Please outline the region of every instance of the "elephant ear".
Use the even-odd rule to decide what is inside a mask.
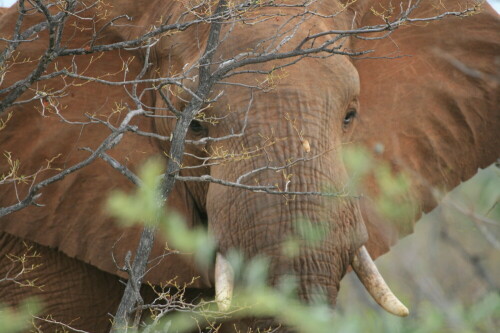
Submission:
[[[407,217],[397,219],[383,216],[375,203],[384,195],[383,190],[373,174],[365,179],[363,191],[366,197],[362,201],[363,213],[369,234],[367,246],[373,258],[383,254],[401,237],[412,232],[414,223],[422,213],[430,211],[437,205],[436,190],[448,191],[475,174],[478,168],[483,168],[493,163],[500,155],[500,113],[498,108],[499,86],[500,24],[499,15],[486,3],[480,12],[464,18],[450,17],[429,23],[402,26],[386,38],[375,40],[353,39],[353,45],[356,50],[374,49],[369,58],[353,60],[361,79],[361,105],[360,120],[354,137],[371,151],[378,151],[378,160],[389,165],[392,172],[404,172],[411,180],[409,198],[399,198],[401,205],[412,201],[413,207]],[[373,14],[391,6],[390,1],[362,1],[351,9],[360,27],[383,24],[382,18]],[[431,17],[443,12],[460,11],[470,5],[470,1],[439,1],[440,6],[436,7],[436,1],[424,1],[412,17]],[[377,37],[382,35],[364,35],[364,37]]]
[[[107,121],[114,126],[119,125],[129,107],[135,106],[125,90],[131,87],[106,85],[61,76],[38,83],[19,98],[27,101],[36,95],[46,94],[45,98],[8,108],[2,118],[7,124],[0,132],[0,175],[7,175],[18,165],[17,176],[31,176],[15,182],[0,182],[0,208],[15,204],[24,198],[32,185],[82,161],[91,154],[82,148],[95,150],[110,133],[109,129],[101,123],[90,120],[87,115]],[[97,160],[87,166],[42,189],[36,203],[40,206],[30,206],[1,218],[0,232],[5,232],[61,251],[67,255],[93,265],[106,272],[127,277],[117,266],[122,267],[127,251],[135,252],[142,227],[123,228],[104,213],[104,206],[111,190],[131,190],[135,187],[129,180],[102,160]],[[121,50],[98,54],[58,58],[46,72],[64,68],[78,68],[83,75],[114,81],[135,78],[140,71],[142,65],[137,54]],[[134,172],[151,156],[161,154],[158,144],[151,139],[126,132],[121,143],[107,153]],[[168,255],[147,274],[145,281],[159,283],[177,277],[179,282],[190,282],[197,274],[191,257],[184,255]],[[191,225],[196,223],[192,200],[184,185],[179,182],[173,191],[169,205],[184,215]],[[38,59],[47,46],[47,33],[42,31],[39,38],[20,46],[18,59]],[[4,77],[3,88],[28,76],[37,64],[29,61],[16,61]],[[86,46],[91,36],[82,36],[80,26],[67,22],[65,45],[70,48],[78,48]],[[17,8],[11,8],[2,18],[0,25],[0,37],[10,38],[17,16]],[[151,132],[155,130],[153,120],[142,115],[131,122],[142,130]],[[164,255],[165,242],[157,238],[152,257]],[[24,23],[28,25],[36,22],[34,17],[27,16]],[[142,101],[148,105],[153,105],[152,96]],[[194,286],[201,285],[206,282],[198,280]],[[125,62],[128,72],[125,76]]]

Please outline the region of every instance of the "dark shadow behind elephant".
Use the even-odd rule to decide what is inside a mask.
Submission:
[[[498,96],[498,56],[500,52],[500,26],[498,15],[486,4],[482,13],[466,18],[450,18],[430,24],[403,27],[384,40],[350,40],[349,48],[358,49],[376,49],[372,59],[353,60],[339,55],[322,64],[316,60],[309,60],[290,69],[290,74],[271,94],[278,94],[278,102],[268,103],[266,123],[282,120],[272,116],[281,107],[304,106],[303,120],[319,105],[310,100],[344,89],[349,98],[331,118],[338,123],[316,131],[325,139],[337,128],[342,133],[344,110],[356,108],[359,115],[355,125],[345,131],[344,137],[331,139],[335,146],[358,141],[370,150],[383,146],[379,159],[389,163],[394,172],[402,170],[410,174],[412,181],[410,200],[416,204],[414,212],[403,221],[389,221],[377,213],[371,204],[381,193],[373,176],[364,181],[361,211],[342,209],[324,211],[325,216],[352,215],[346,235],[332,234],[339,242],[323,252],[326,257],[335,257],[335,264],[325,270],[336,276],[328,284],[333,303],[340,280],[349,266],[353,254],[364,242],[373,258],[387,252],[398,238],[410,233],[421,212],[427,212],[437,205],[432,189],[448,190],[495,161],[500,154]],[[36,279],[43,288],[8,286],[4,283],[0,291],[1,301],[14,305],[27,296],[40,295],[44,301],[46,312],[57,320],[88,331],[101,332],[108,330],[123,289],[119,279],[127,276],[119,269],[128,250],[134,251],[140,235],[140,227],[122,229],[102,212],[103,202],[112,189],[132,190],[133,185],[103,161],[97,162],[47,187],[38,201],[43,207],[32,206],[0,218],[1,278],[13,263],[4,254],[23,254],[30,245],[41,255],[32,261],[43,264],[24,278]],[[69,125],[53,114],[42,114],[39,99],[29,103],[11,107],[12,117],[0,134],[0,148],[21,162],[19,174],[30,175],[38,172],[37,181],[46,178],[88,156],[80,147],[95,149],[108,133],[103,124]],[[255,226],[254,237],[245,238],[223,234],[238,226],[228,225],[218,214],[225,205],[233,217],[242,214],[260,216],[235,202],[229,208],[221,198],[239,196],[239,192],[216,186],[186,184],[178,181],[168,203],[183,215],[190,226],[207,224],[219,242],[219,252],[239,244],[249,256],[264,253],[275,255],[257,235],[263,232],[262,226]],[[74,79],[58,102],[64,116],[69,121],[87,121],[85,113],[106,117],[115,125],[123,117],[120,107],[133,104],[122,88],[84,82]],[[110,8],[111,17],[125,13],[133,17],[134,25],[126,28],[109,28],[105,42],[123,41],[144,32],[163,15],[179,14],[178,2],[140,1],[133,2],[116,0]],[[128,58],[129,77],[133,78],[141,69],[141,51],[121,50],[99,54],[56,59],[57,68],[69,67],[73,61],[93,75],[106,75],[106,79],[120,81],[123,77],[122,62]],[[166,75],[172,68],[178,70],[199,53],[199,46],[192,40],[206,36],[207,26],[199,25],[159,44],[155,52],[155,69],[150,75]],[[200,276],[191,287],[202,290],[213,288],[211,273],[196,268],[191,257],[184,255],[169,255],[145,277],[147,281],[157,285],[174,277],[180,282],[190,282],[193,276]],[[168,149],[168,145],[135,135],[126,135],[123,142],[111,150],[110,155],[134,171],[149,157]],[[337,29],[380,24],[380,19],[369,10],[380,3],[385,6],[390,1],[358,1],[333,21]],[[30,183],[1,185],[0,207],[11,205],[26,194]],[[65,31],[68,48],[86,47],[92,35],[69,24]],[[143,130],[169,135],[173,124],[142,117],[134,123]],[[22,56],[37,59],[46,47],[47,32],[40,32],[41,38],[20,47]],[[34,63],[17,64],[6,76],[6,85],[25,77],[33,68]],[[18,13],[13,6],[2,18],[0,25],[1,37],[10,36]],[[251,43],[244,30],[236,31],[232,46],[223,48],[221,52],[235,52]],[[337,162],[337,169],[325,173],[326,177],[346,172],[336,156],[330,155],[313,167],[316,174],[326,162]],[[434,16],[438,11],[431,1],[425,1],[417,16]],[[454,58],[484,75],[476,77],[466,74],[453,64]],[[45,91],[56,91],[69,83],[58,78],[46,82]],[[253,202],[256,210],[269,210],[257,195],[249,194],[246,203]],[[299,199],[295,207],[311,205],[325,206],[320,199]],[[459,10],[467,1],[443,1],[448,11]],[[152,93],[143,97],[143,104],[161,106],[158,97]],[[315,124],[305,129],[315,150],[320,140],[312,134]],[[338,77],[356,77],[359,73],[359,97],[356,89],[357,79],[349,80],[349,90]],[[164,242],[156,240],[153,257],[164,254]],[[222,178],[229,172],[222,168],[212,168],[211,175]],[[263,199],[276,207],[282,200],[276,197]],[[40,171],[40,164],[52,159],[49,170]],[[308,299],[307,279],[303,278],[303,298]],[[261,129],[266,126],[255,119],[250,124]],[[40,19],[35,16],[25,18],[27,25]],[[238,96],[238,89],[228,89],[228,96]],[[7,174],[9,167],[2,162],[0,173]],[[339,5],[336,1],[323,1],[324,6]],[[251,31],[256,38],[267,30]],[[21,97],[28,97],[36,92],[29,91]],[[290,145],[300,146],[296,138]],[[308,185],[308,178],[303,176],[302,182]],[[394,59],[376,59],[403,55]]]

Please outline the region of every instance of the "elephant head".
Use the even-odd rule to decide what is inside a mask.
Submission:
[[[308,302],[321,293],[333,306],[342,278],[351,265],[378,302],[390,311],[404,316],[408,312],[386,287],[371,259],[385,253],[398,238],[412,231],[414,220],[437,204],[431,193],[434,188],[450,189],[497,159],[500,145],[497,133],[500,121],[497,104],[498,81],[488,79],[495,74],[494,57],[500,53],[499,18],[486,4],[483,11],[468,18],[447,18],[431,24],[402,27],[384,39],[386,31],[342,38],[330,45],[335,54],[320,54],[249,63],[221,78],[209,88],[202,111],[189,127],[180,176],[168,199],[168,205],[183,214],[189,226],[205,225],[217,241],[216,272],[227,270],[225,256],[232,248],[240,251],[246,259],[264,255],[270,262],[269,283],[276,284],[286,275],[297,277],[299,297]],[[85,68],[93,76],[105,75],[107,80],[123,80],[122,62],[127,63],[126,79],[137,77],[152,79],[177,75],[190,68],[181,88],[145,89],[140,102],[156,115],[138,117],[133,125],[143,132],[157,133],[157,137],[128,134],[109,154],[132,171],[149,156],[165,152],[167,160],[172,148],[169,139],[177,123],[171,112],[186,107],[203,81],[203,63],[198,62],[206,47],[211,25],[203,21],[157,40],[152,48],[130,48],[85,55],[94,45],[127,41],[141,35],[158,21],[182,23],[201,11],[185,16],[184,2],[135,1],[110,1],[110,18],[127,14],[134,24],[113,24],[103,27],[102,41],[89,43],[92,29],[84,22],[66,30],[67,48],[81,49],[84,55],[59,58],[53,68]],[[131,188],[128,180],[100,159],[46,188],[38,201],[44,208],[31,206],[2,218],[1,231],[51,247],[112,274],[124,276],[111,258],[124,258],[127,251],[134,248],[139,236],[139,228],[121,229],[98,209],[111,188]],[[43,100],[12,106],[13,117],[0,133],[2,148],[20,160],[23,174],[36,174],[41,161],[54,159],[40,175],[45,178],[86,158],[89,152],[76,149],[83,146],[95,151],[109,132],[97,118],[104,117],[116,125],[124,116],[124,106],[138,101],[129,98],[122,87],[100,85],[96,80],[83,84],[80,77],[70,83],[58,78],[47,81],[44,91],[56,91],[64,85],[64,93],[53,97],[52,114],[45,114],[33,105]],[[310,49],[329,40],[331,35],[320,36],[323,31],[354,31],[359,27],[375,27],[389,17],[390,1],[360,0],[346,7],[345,1],[317,1],[304,7],[297,6],[255,9],[255,19],[242,17],[240,21],[223,27],[209,67],[212,72],[232,61],[266,55],[276,48],[283,54],[294,51],[304,39]],[[399,222],[379,214],[373,204],[382,191],[372,173],[362,181],[362,198],[347,191],[351,181],[341,153],[355,142],[368,148],[385,147],[376,158],[389,165],[393,173],[404,171],[412,181],[403,201],[411,202],[412,212]],[[175,277],[182,283],[200,275],[192,287],[204,289],[231,280],[197,269],[189,255],[170,255],[148,273],[146,280],[157,284]],[[13,205],[29,191],[29,186],[6,184],[0,206]],[[433,17],[443,12],[430,1],[422,1],[411,17]],[[321,238],[310,246],[300,235],[301,225],[321,228]],[[21,54],[35,59],[45,48],[43,37],[21,48]],[[14,83],[32,71],[29,63],[21,63],[6,81]],[[290,239],[297,239],[301,248],[293,257],[285,254],[282,246]],[[2,33],[13,27],[17,12],[11,9],[0,25]],[[463,10],[464,1],[443,1],[447,12]],[[483,74],[473,77],[454,65],[454,60]],[[161,255],[164,246],[161,240],[156,241],[153,256]],[[145,58],[152,64],[144,68],[140,60]],[[227,287],[215,286],[221,296]],[[373,49],[374,56],[358,52]],[[195,176],[196,182],[181,181]],[[92,113],[91,122],[83,113]]]

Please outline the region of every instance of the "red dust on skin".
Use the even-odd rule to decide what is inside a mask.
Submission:
[[[302,298],[308,299],[313,281],[325,285],[333,305],[340,280],[357,250],[364,244],[373,258],[388,251],[398,238],[410,232],[421,211],[429,211],[437,204],[432,195],[432,188],[449,189],[476,173],[477,168],[491,165],[500,154],[497,87],[482,79],[469,77],[433,51],[438,49],[480,72],[496,75],[495,59],[500,49],[498,15],[486,7],[481,13],[462,19],[454,18],[397,30],[388,39],[350,40],[343,46],[353,49],[375,49],[371,59],[353,59],[340,55],[323,60],[311,59],[287,68],[288,76],[281,77],[275,89],[257,96],[244,142],[246,148],[261,144],[262,134],[268,137],[275,133],[290,140],[290,144],[277,144],[267,150],[274,162],[283,164],[289,157],[323,154],[297,168],[290,188],[322,190],[321,184],[328,183],[334,188],[342,188],[349,179],[338,150],[355,141],[370,150],[379,143],[385,147],[379,158],[396,171],[408,170],[412,178],[411,199],[419,208],[403,221],[390,221],[377,214],[371,203],[381,191],[371,177],[362,182],[364,199],[341,201],[315,197],[298,199],[283,208],[282,198],[230,190],[216,185],[177,183],[169,199],[169,206],[182,214],[190,226],[207,224],[219,241],[219,249],[223,252],[238,245],[249,256],[268,253],[276,263],[275,276],[292,271],[300,273]],[[44,274],[52,276],[54,268],[66,273],[63,281],[57,279],[44,281],[45,291],[2,289],[1,300],[18,302],[23,297],[40,295],[56,319],[66,322],[83,318],[74,325],[81,329],[100,332],[109,330],[108,313],[112,313],[121,296],[119,278],[127,276],[116,267],[110,255],[123,259],[140,235],[140,227],[122,229],[99,210],[110,189],[132,190],[131,182],[99,159],[92,165],[45,189],[39,201],[45,207],[33,207],[2,217],[0,249],[20,248],[24,239],[36,243],[46,251]],[[36,107],[40,108],[40,101],[13,106],[13,117],[0,133],[0,148],[17,154],[23,174],[34,174],[42,162],[62,154],[53,167],[66,168],[88,157],[88,153],[78,147],[98,147],[109,131],[101,124],[69,126],[53,115],[42,118]],[[128,40],[145,32],[152,23],[171,15],[173,23],[183,10],[177,2],[110,0],[109,17],[127,15],[134,20],[123,25],[109,25],[98,45]],[[117,103],[135,105],[121,86],[107,86],[87,82],[67,88],[69,93],[57,101],[65,107],[65,116],[73,121],[88,121],[85,112],[96,112],[109,117]],[[151,77],[181,72],[186,64],[195,64],[203,43],[209,27],[202,25],[161,39],[153,50]],[[58,68],[85,68],[88,75],[119,82],[123,79],[123,59],[135,59],[127,64],[128,78],[136,77],[142,70],[143,48],[107,52],[97,59],[92,55],[57,58]],[[297,260],[286,261],[273,246],[276,239],[292,232],[291,221],[306,214],[314,221],[329,221],[335,226],[325,248],[318,251],[304,249]],[[155,285],[177,276],[179,283],[190,282],[195,275],[202,275],[192,286],[201,291],[214,287],[207,271],[197,270],[191,257],[171,254],[144,278]],[[375,1],[359,0],[346,11],[331,19],[318,19],[301,31],[302,35],[327,29],[348,29],[385,23],[369,11]],[[112,151],[112,155],[134,172],[147,157],[169,151],[168,143],[134,135],[127,135]],[[226,59],[269,34],[269,24],[280,25],[275,19],[260,25],[235,31],[217,54]],[[183,171],[183,175],[198,175],[209,172],[212,177],[234,180],[239,175],[262,165],[263,159],[255,158],[232,166],[217,166]],[[69,23],[65,33],[68,48],[87,48],[95,30],[90,20],[82,20],[78,30]],[[134,124],[142,130],[170,136],[172,124],[162,119],[141,119]],[[31,43],[23,43],[19,50],[27,58],[38,59],[47,47],[47,31]],[[29,185],[18,184],[1,190],[0,207],[13,204],[29,190]],[[248,90],[229,87],[221,100],[231,95],[232,109],[246,109],[249,96]],[[26,77],[33,70],[34,62],[18,65],[5,76],[3,85],[8,86]],[[11,36],[19,12],[13,8],[6,11],[0,22],[1,36]],[[434,16],[438,10],[425,1],[414,17]],[[300,140],[295,130],[284,120],[286,112],[300,123],[304,140]],[[147,106],[164,107],[159,96],[147,93],[142,101]],[[468,1],[442,0],[448,11],[464,9]],[[350,127],[344,130],[344,118],[353,107],[359,115]],[[276,173],[263,173],[259,181],[284,182]],[[65,83],[56,79],[45,81],[47,90],[56,91]],[[216,127],[207,126],[210,136],[230,129],[222,123]],[[152,257],[163,254],[164,242],[157,238]],[[38,23],[36,15],[27,15],[24,22],[28,26]],[[321,1],[323,11],[332,10],[331,2]],[[187,152],[198,154],[200,147],[187,146]],[[57,298],[60,288],[75,291]],[[234,115],[237,129],[242,121],[240,112]],[[412,55],[388,60],[387,55]],[[213,108],[211,113],[226,112],[226,108]],[[248,74],[249,82],[262,82],[253,76]],[[390,0],[380,0],[382,7],[388,7]],[[194,165],[194,159],[185,159],[186,165]],[[224,148],[242,148],[239,143]],[[303,146],[306,139],[311,152]],[[50,177],[50,172],[39,177]]]

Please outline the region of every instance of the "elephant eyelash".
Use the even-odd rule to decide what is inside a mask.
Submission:
[[[350,109],[346,114],[343,120],[343,124],[344,126],[348,126],[357,116],[357,111],[353,109]]]

